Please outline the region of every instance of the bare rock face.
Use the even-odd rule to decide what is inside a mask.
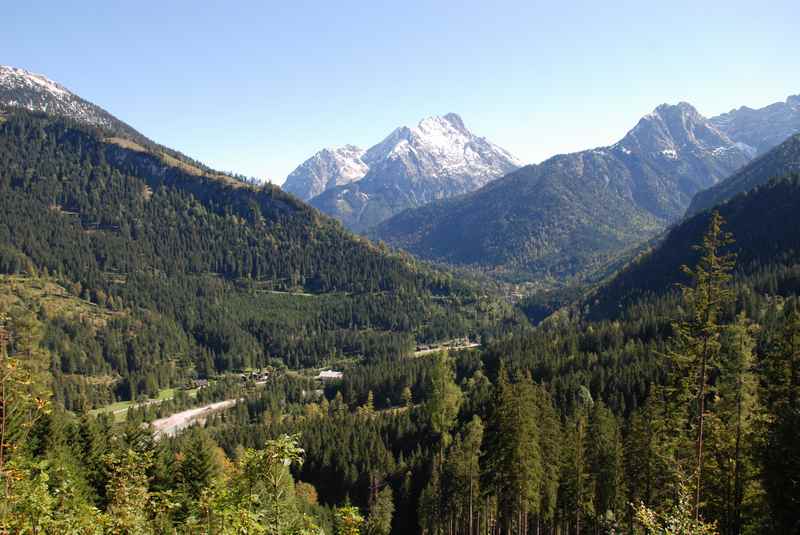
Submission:
[[[791,136],[800,132],[800,95],[794,95],[787,98],[785,102],[777,102],[759,109],[754,109],[744,106],[721,115],[711,118],[710,123],[733,140],[757,155],[763,154],[787,140]]]

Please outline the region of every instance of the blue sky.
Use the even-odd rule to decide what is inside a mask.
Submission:
[[[45,74],[106,109],[160,143],[176,148],[217,168],[282,181],[293,168],[321,147],[351,143],[367,147],[401,124],[413,125],[422,117],[454,111],[461,114],[468,127],[532,163],[554,154],[613,143],[660,102],[689,101],[708,117],[741,105],[759,107],[800,92],[800,42],[796,2],[652,2],[418,1],[222,2],[143,1],[133,2],[15,2],[3,7],[0,62]]]

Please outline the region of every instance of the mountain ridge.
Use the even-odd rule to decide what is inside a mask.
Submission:
[[[79,122],[104,129],[117,135],[121,135],[140,143],[153,143],[137,130],[114,116],[99,106],[84,99],[60,84],[43,75],[17,67],[0,65],[0,103],[13,107],[21,107],[29,110],[64,116]]]
[[[619,141],[612,145],[569,154],[557,155],[537,165],[526,166],[474,192],[420,208],[407,210],[377,226],[369,235],[409,251],[425,259],[474,267],[499,273],[523,272],[539,280],[581,277],[589,270],[604,263],[617,252],[650,238],[682,215],[695,193],[716,183],[749,161],[750,156],[686,102],[673,105],[661,105],[645,116]]]
[[[697,213],[725,203],[739,194],[747,192],[766,183],[773,178],[800,171],[800,134],[796,134],[790,137],[779,146],[760,156],[743,168],[721,182],[695,195],[687,211],[689,217]]]
[[[755,154],[763,154],[784,141],[792,135],[800,131],[800,95],[790,95],[782,102],[776,102],[761,108],[756,109],[743,106],[711,118],[709,121],[717,128],[736,141],[751,147]]]

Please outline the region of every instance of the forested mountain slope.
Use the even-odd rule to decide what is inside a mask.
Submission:
[[[179,152],[154,142],[123,121],[97,105],[82,98],[58,83],[40,74],[35,74],[20,68],[0,65],[0,108],[20,108],[35,112],[44,112],[52,116],[63,117],[88,126],[102,129],[105,137],[139,151],[147,151],[157,156],[169,165],[182,167],[184,171],[192,174],[213,176],[225,182],[240,181],[245,177],[234,177],[211,169],[202,163]]]
[[[737,263],[742,276],[756,276],[760,274],[770,280],[769,290],[792,294],[800,290],[793,282],[784,288],[781,272],[796,273],[800,256],[800,228],[794,223],[800,206],[800,175],[794,174],[767,181],[763,176],[757,181],[763,184],[748,192],[740,194],[715,208],[726,222],[726,230],[732,233],[736,241],[727,249],[737,255]],[[705,211],[688,218],[670,230],[666,236],[654,249],[635,260],[590,298],[590,309],[593,317],[614,316],[636,301],[651,295],[662,295],[675,289],[675,284],[687,282],[681,274],[681,265],[694,265],[699,254],[693,248],[699,241],[711,217],[711,211]],[[748,176],[754,176],[758,169],[770,174],[773,169],[784,169],[783,165],[757,167],[764,158],[775,164],[784,153],[782,145],[757,162]]]
[[[147,394],[195,375],[202,376],[264,364],[274,358],[293,366],[314,364],[337,355],[366,357],[407,352],[418,339],[430,341],[478,333],[489,324],[475,310],[485,305],[471,291],[454,283],[448,275],[432,272],[349,234],[338,224],[270,185],[259,189],[167,163],[161,155],[107,137],[107,133],[63,119],[10,109],[0,119],[0,264],[9,273],[45,274],[97,306],[128,311],[125,316],[102,327],[79,322],[52,335],[56,339],[96,338],[94,357],[74,357],[59,370],[65,374],[103,374],[109,378],[100,385],[81,384],[87,398]],[[140,336],[127,336],[139,326]]]
[[[800,135],[795,135],[790,137],[780,145],[758,158],[736,173],[712,187],[697,194],[692,201],[687,211],[688,216],[701,211],[723,203],[740,193],[749,191],[775,177],[781,176],[800,171]]]

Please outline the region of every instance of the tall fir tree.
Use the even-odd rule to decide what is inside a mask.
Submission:
[[[733,298],[733,292],[730,283],[735,262],[733,254],[725,252],[725,248],[733,243],[732,235],[722,230],[725,221],[716,210],[711,216],[709,224],[700,245],[694,246],[700,256],[694,269],[684,265],[683,270],[692,282],[681,287],[686,317],[673,327],[675,332],[674,346],[670,354],[673,366],[674,399],[681,407],[676,414],[687,413],[686,427],[690,430],[693,444],[692,458],[686,460],[694,479],[694,518],[699,519],[702,500],[705,429],[710,380],[716,375],[719,364],[721,326],[720,317]]]

